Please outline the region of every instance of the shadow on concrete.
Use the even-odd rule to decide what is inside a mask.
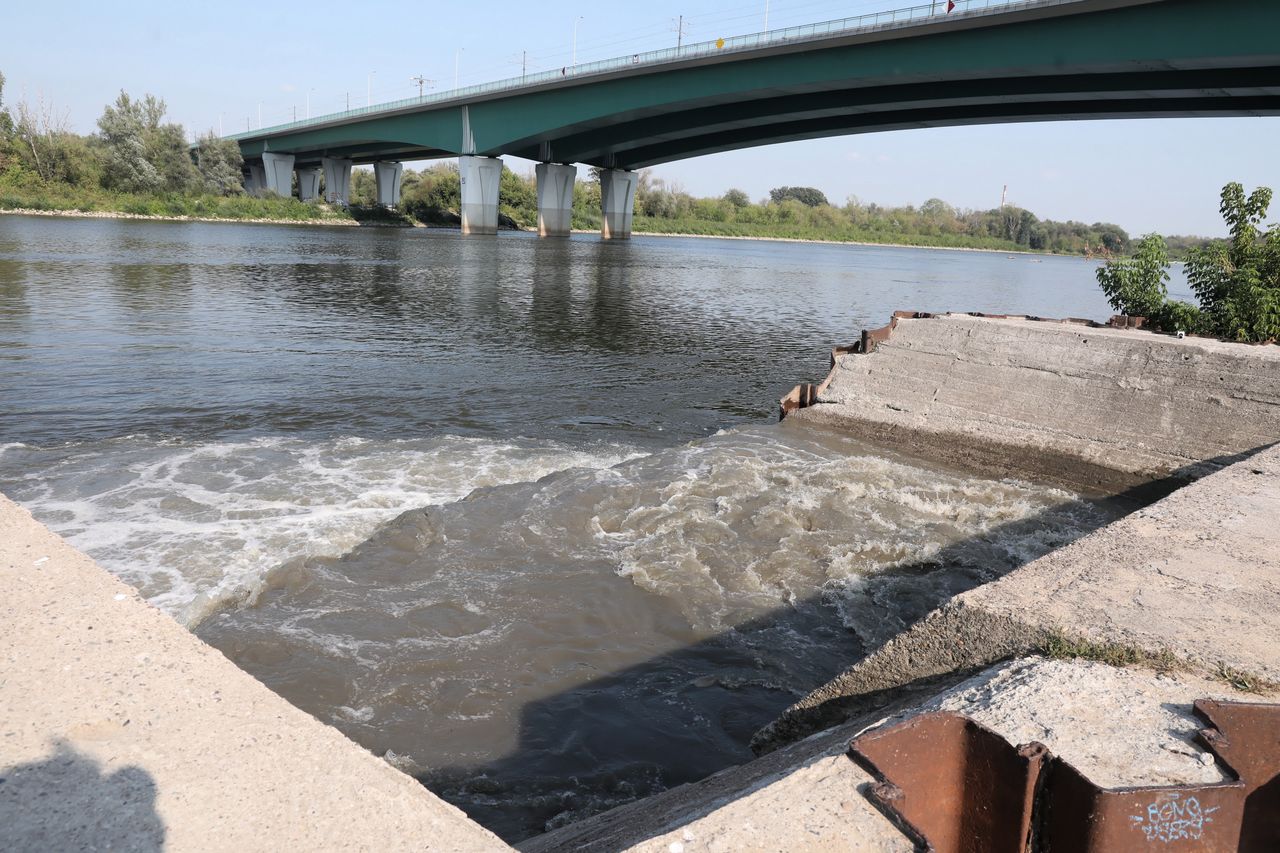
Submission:
[[[796,701],[867,656],[887,640],[960,593],[1003,576],[1049,550],[1058,548],[1165,496],[1188,481],[1177,475],[1109,497],[1081,499],[999,526],[944,548],[926,560],[890,568],[868,578],[858,602],[861,624],[882,626],[870,634],[843,626],[834,602],[820,595],[792,603],[705,640],[523,706],[517,750],[489,763],[437,769],[419,777],[430,789],[512,844],[752,760],[751,737]],[[947,679],[932,679],[868,699],[884,707],[908,695],[931,692],[950,683]],[[1008,547],[1009,543],[1028,542],[1050,527],[1062,535],[1037,552]],[[825,721],[831,726],[867,711],[862,703]],[[1063,513],[1071,514],[1075,524],[1064,530]]]
[[[132,765],[108,774],[95,759],[80,752],[66,741],[56,741],[53,754],[44,760],[0,769],[0,849],[17,852],[90,850],[159,851],[163,849],[167,831],[155,807],[157,786],[148,771]]]

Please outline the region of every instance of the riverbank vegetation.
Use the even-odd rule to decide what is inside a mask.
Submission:
[[[843,205],[832,205],[820,190],[808,187],[779,187],[758,202],[752,202],[745,192],[733,188],[717,198],[697,198],[647,172],[641,172],[636,192],[633,232],[719,236],[821,240],[919,246],[959,247],[1007,251],[1039,251],[1109,257],[1129,252],[1130,236],[1119,226],[1108,223],[1053,222],[1013,205],[986,211],[961,210],[939,199],[930,199],[920,206],[886,207],[849,198]],[[459,203],[458,171],[452,163],[440,163],[421,172],[405,171],[401,209],[430,225],[454,222]],[[532,175],[522,176],[504,168],[500,189],[500,211],[519,227],[536,227],[536,185]],[[587,231],[600,228],[598,176],[594,170],[575,184],[573,227]],[[367,174],[353,181],[353,200],[373,201],[372,176]]]
[[[1220,195],[1220,211],[1230,232],[1230,240],[1189,248],[1184,271],[1199,305],[1168,299],[1169,253],[1165,239],[1156,233],[1143,238],[1132,258],[1111,261],[1097,271],[1098,281],[1113,308],[1125,314],[1145,317],[1157,328],[1169,332],[1194,333],[1247,342],[1280,341],[1280,224],[1263,228],[1273,194],[1271,188],[1261,187],[1247,195],[1241,183],[1228,183]]]
[[[183,126],[165,121],[166,104],[152,95],[137,100],[122,92],[98,119],[98,132],[87,136],[71,133],[67,119],[46,103],[32,105],[23,101],[7,108],[4,101],[4,77],[0,73],[0,209],[118,213],[146,216],[297,221],[353,219],[351,213],[341,208],[305,203],[292,198],[246,196],[242,189],[240,151],[235,142],[206,135],[196,156],[190,151]]]

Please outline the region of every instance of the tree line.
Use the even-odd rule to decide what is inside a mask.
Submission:
[[[122,91],[115,101],[105,107],[93,134],[82,135],[72,132],[67,115],[41,99],[34,105],[24,99],[11,106],[5,102],[5,78],[0,73],[0,208],[123,212],[135,214],[227,218],[350,219],[345,212],[322,209],[290,199],[246,197],[241,172],[243,163],[238,144],[209,132],[199,139],[199,148],[192,149],[183,125],[167,120],[165,101],[149,94],[137,99]]]
[[[635,230],[639,233],[665,232],[733,236],[766,236],[1037,251],[1109,257],[1126,254],[1131,248],[1130,236],[1118,224],[1044,221],[1030,211],[1013,205],[987,210],[964,210],[935,197],[918,206],[888,207],[849,198],[843,206],[832,205],[820,190],[810,187],[778,187],[756,203],[741,189],[731,189],[718,197],[696,197],[644,170],[639,176],[635,205]],[[460,186],[456,164],[442,161],[419,172],[407,169],[403,176],[401,210],[417,220],[431,224],[456,223],[460,202]],[[501,213],[511,223],[525,228],[537,225],[536,184],[532,174],[520,175],[504,167],[500,182],[499,200]],[[592,230],[600,226],[598,172],[594,169],[575,184],[573,227]],[[375,191],[372,175],[364,171],[353,174],[352,203],[373,204]],[[1199,238],[1179,238],[1185,248],[1207,242]]]

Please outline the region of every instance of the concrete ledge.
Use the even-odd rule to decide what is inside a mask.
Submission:
[[[1280,528],[1280,446],[1275,446],[1200,480],[1139,511],[1020,568],[1001,579],[962,594],[796,704],[756,736],[753,746],[761,753],[883,704],[886,698],[941,678],[953,678],[993,662],[1044,647],[1051,636],[1060,633],[1097,643],[1140,650],[1152,656],[1170,656],[1192,671],[1212,676],[1228,668],[1272,682],[1280,681]]]
[[[992,472],[1047,477],[1077,488],[1115,491],[1180,472],[1188,479],[1221,466],[1243,452],[1280,440],[1280,347],[1233,344],[1202,338],[1179,339],[1142,330],[1104,327],[1082,321],[1055,322],[939,314],[923,318],[896,316],[890,327],[864,335],[857,352],[837,349],[828,379],[791,402],[795,418],[837,426],[873,439]]]
[[[33,519],[23,508],[0,496],[0,583],[5,591],[0,620],[0,848],[8,850],[126,849],[133,850],[412,850],[482,851],[511,849],[416,782],[271,692]]]

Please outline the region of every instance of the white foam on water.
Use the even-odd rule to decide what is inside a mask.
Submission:
[[[780,605],[821,596],[843,614],[845,624],[869,640],[878,640],[905,623],[882,620],[886,611],[910,620],[939,595],[971,587],[1070,540],[1085,525],[1097,519],[1096,511],[1068,491],[1011,480],[985,480],[866,452],[864,447],[785,441],[752,429],[727,433],[677,451],[677,460],[658,455],[604,472],[617,483],[599,503],[592,521],[598,539],[615,549],[620,574],[642,588],[677,602],[692,626],[713,632]]]
[[[318,439],[275,437],[201,443],[132,437],[44,449],[14,442],[0,447],[0,480],[4,490],[57,532],[138,589],[150,601],[191,626],[227,599],[251,597],[271,569],[302,557],[338,557],[368,537],[381,524],[408,509],[458,500],[480,487],[535,480],[553,472],[576,467],[606,467],[644,454],[619,444],[581,450],[546,441],[500,441],[452,436],[408,440]]]

